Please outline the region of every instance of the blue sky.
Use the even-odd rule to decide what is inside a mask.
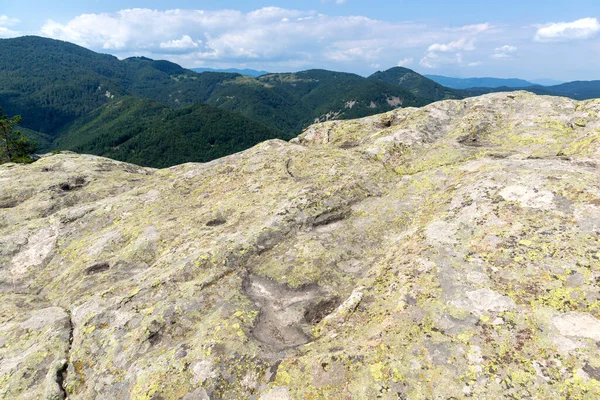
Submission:
[[[200,0],[142,1],[87,0],[54,2],[37,0],[17,1],[7,0],[0,11],[0,38],[34,34],[70,41],[100,52],[110,53],[122,58],[134,55],[143,55],[158,59],[168,59],[187,67],[229,67],[261,69],[275,72],[319,68],[355,72],[364,75],[399,64],[423,73],[465,77],[478,76],[517,77],[528,79],[549,78],[561,80],[600,79],[600,0],[561,1],[555,0],[454,1],[426,0],[365,1],[360,0],[258,1],[204,1]]]

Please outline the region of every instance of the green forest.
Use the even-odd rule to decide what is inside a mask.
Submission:
[[[97,53],[67,42],[32,36],[0,40],[0,106],[8,116],[21,116],[20,131],[36,143],[39,151],[66,150],[102,155],[147,166],[163,167],[189,161],[206,161],[239,151],[271,138],[289,139],[296,136],[312,123],[332,118],[341,119],[357,118],[385,112],[398,107],[419,107],[438,100],[463,98],[510,88],[460,90],[447,88],[409,69],[398,67],[378,72],[367,78],[354,74],[321,70],[312,70],[293,73],[269,74],[256,77],[243,76],[237,73],[213,72],[197,73],[170,62],[137,57],[120,60],[114,56]],[[527,89],[540,94],[554,94],[576,98],[599,97],[600,87],[596,82],[573,82],[553,87],[535,87]]]

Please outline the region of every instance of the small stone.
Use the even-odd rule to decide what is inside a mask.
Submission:
[[[552,325],[559,331],[561,335],[582,338],[592,339],[596,341],[600,341],[600,321],[591,315],[586,313],[571,312],[563,314],[552,319]]]

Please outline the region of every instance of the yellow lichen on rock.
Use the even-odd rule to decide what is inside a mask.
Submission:
[[[598,398],[600,371],[597,330],[600,319],[600,192],[599,101],[580,102],[519,92],[435,103],[421,109],[403,109],[354,121],[332,121],[314,125],[290,143],[274,140],[208,164],[186,164],[162,170],[146,169],[98,157],[72,154],[46,155],[33,165],[0,165],[0,390],[0,398],[41,398],[46,394],[57,398],[228,399],[517,398]]]

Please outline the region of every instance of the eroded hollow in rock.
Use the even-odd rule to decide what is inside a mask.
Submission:
[[[85,178],[80,176],[81,177],[77,177],[74,179],[70,179],[69,181],[61,183],[58,185],[58,189],[59,189],[64,192],[67,192],[78,189],[86,185],[86,180]]]
[[[226,222],[226,220],[225,219],[221,217],[217,217],[217,218],[212,219],[206,223],[206,226],[211,227],[219,226],[225,224]]]
[[[92,275],[100,273],[106,271],[110,269],[110,265],[106,262],[100,262],[94,264],[86,269],[85,272],[86,275]]]
[[[5,209],[12,208],[16,207],[19,203],[19,201],[15,199],[5,198],[4,199],[0,199],[0,209]]]
[[[328,297],[326,292],[315,284],[296,289],[291,289],[285,285],[279,284],[266,278],[254,275],[249,275],[244,284],[244,291],[261,311],[252,333],[255,338],[275,350],[282,350],[296,347],[310,342],[311,338],[307,332],[325,316],[336,308],[339,303],[337,298]]]

